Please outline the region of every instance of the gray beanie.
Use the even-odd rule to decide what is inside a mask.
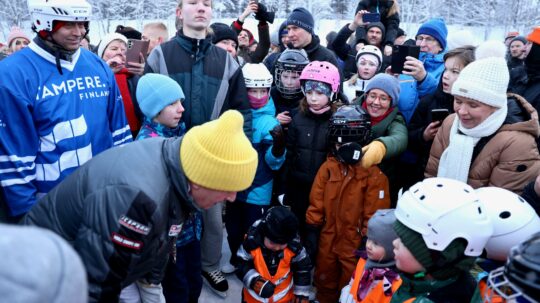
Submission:
[[[53,232],[41,228],[25,226],[17,226],[0,224],[0,292],[2,302],[21,303],[45,302],[56,303],[82,303],[88,301],[88,291],[86,274],[83,264],[74,249],[64,240]]]
[[[393,229],[393,225],[396,220],[394,209],[378,209],[368,222],[367,231],[367,237],[381,246],[385,248],[385,258],[381,262],[388,261],[394,259],[393,246],[392,242],[399,237],[398,236]]]
[[[367,92],[373,89],[378,89],[382,90],[389,95],[392,100],[392,106],[397,106],[399,98],[400,90],[400,85],[398,80],[393,76],[383,73],[378,74],[370,80],[365,90]]]

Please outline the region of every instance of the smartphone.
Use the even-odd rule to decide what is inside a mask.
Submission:
[[[146,60],[149,45],[149,41],[146,41],[134,39],[128,39],[128,42],[126,54],[126,58],[127,62],[137,62],[141,63],[141,59],[139,56],[140,53],[142,53],[144,57],[144,60]]]
[[[419,58],[420,51],[420,47],[415,45],[394,45],[391,58],[391,69],[393,73],[397,73],[401,74],[403,71],[404,64],[408,55],[417,59]]]
[[[362,17],[362,21],[365,22],[380,22],[380,14],[378,13],[365,13]]]
[[[442,122],[449,114],[449,110],[447,109],[432,109],[431,112],[431,122],[439,121]]]

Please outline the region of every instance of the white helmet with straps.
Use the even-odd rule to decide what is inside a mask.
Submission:
[[[529,238],[534,233],[540,232],[540,219],[530,204],[518,195],[505,189],[494,187],[485,187],[476,190],[478,196],[493,224],[494,230],[493,234],[486,244],[487,257],[494,260],[505,261],[512,247],[515,246]]]
[[[464,254],[468,256],[479,256],[483,251],[485,245],[494,231],[490,220],[474,189],[470,186],[460,181],[444,178],[429,178],[414,185],[406,192],[399,197],[395,213],[397,219],[409,228],[421,234],[427,247],[433,250],[442,251],[454,240],[460,238],[467,240],[467,246]]]
[[[263,63],[254,64],[248,63],[243,66],[242,71],[245,80],[245,84],[246,88],[270,88],[272,84],[273,78],[271,74]]]
[[[53,21],[84,22],[88,22],[92,14],[92,7],[87,1],[83,0],[28,0],[28,5],[31,16],[32,22],[37,32],[44,30],[47,31],[51,31],[53,27]]]

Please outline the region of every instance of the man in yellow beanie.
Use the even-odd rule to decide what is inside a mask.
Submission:
[[[24,224],[41,226],[57,233],[71,243],[80,255],[88,272],[90,302],[116,302],[122,287],[142,279],[150,285],[161,283],[165,267],[177,236],[182,230],[184,219],[197,210],[209,208],[225,200],[235,201],[236,193],[249,187],[255,176],[258,155],[243,131],[243,117],[237,110],[226,111],[219,119],[191,128],[183,138],[154,138],[135,142],[122,147],[109,150],[92,159],[62,182],[39,201],[24,219]]]

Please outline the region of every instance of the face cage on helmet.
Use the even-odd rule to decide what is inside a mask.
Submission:
[[[354,142],[358,143],[363,146],[367,145],[370,141],[371,137],[371,132],[367,126],[363,122],[359,121],[360,125],[354,126],[352,127],[344,124],[334,125],[331,120],[328,130],[328,138],[330,142],[337,144],[341,144],[345,143]],[[338,140],[341,136],[341,142]]]
[[[501,298],[505,300],[505,302],[516,302],[520,298],[524,298],[528,300],[532,303],[540,303],[520,291],[513,283],[508,280],[504,274],[504,267],[499,267],[489,273],[487,280],[487,284],[486,291],[483,295],[482,302],[487,303],[499,302]]]
[[[284,72],[295,72],[298,76],[298,80],[300,77],[302,69],[298,70],[300,66],[296,65],[292,68],[288,68],[278,63],[276,67],[275,75],[276,73],[275,81],[276,87],[281,94],[282,94],[284,98],[289,99],[294,99],[298,98],[302,96],[301,85],[297,88],[289,88],[284,86],[281,80],[281,74]],[[287,66],[291,66],[288,63]]]

